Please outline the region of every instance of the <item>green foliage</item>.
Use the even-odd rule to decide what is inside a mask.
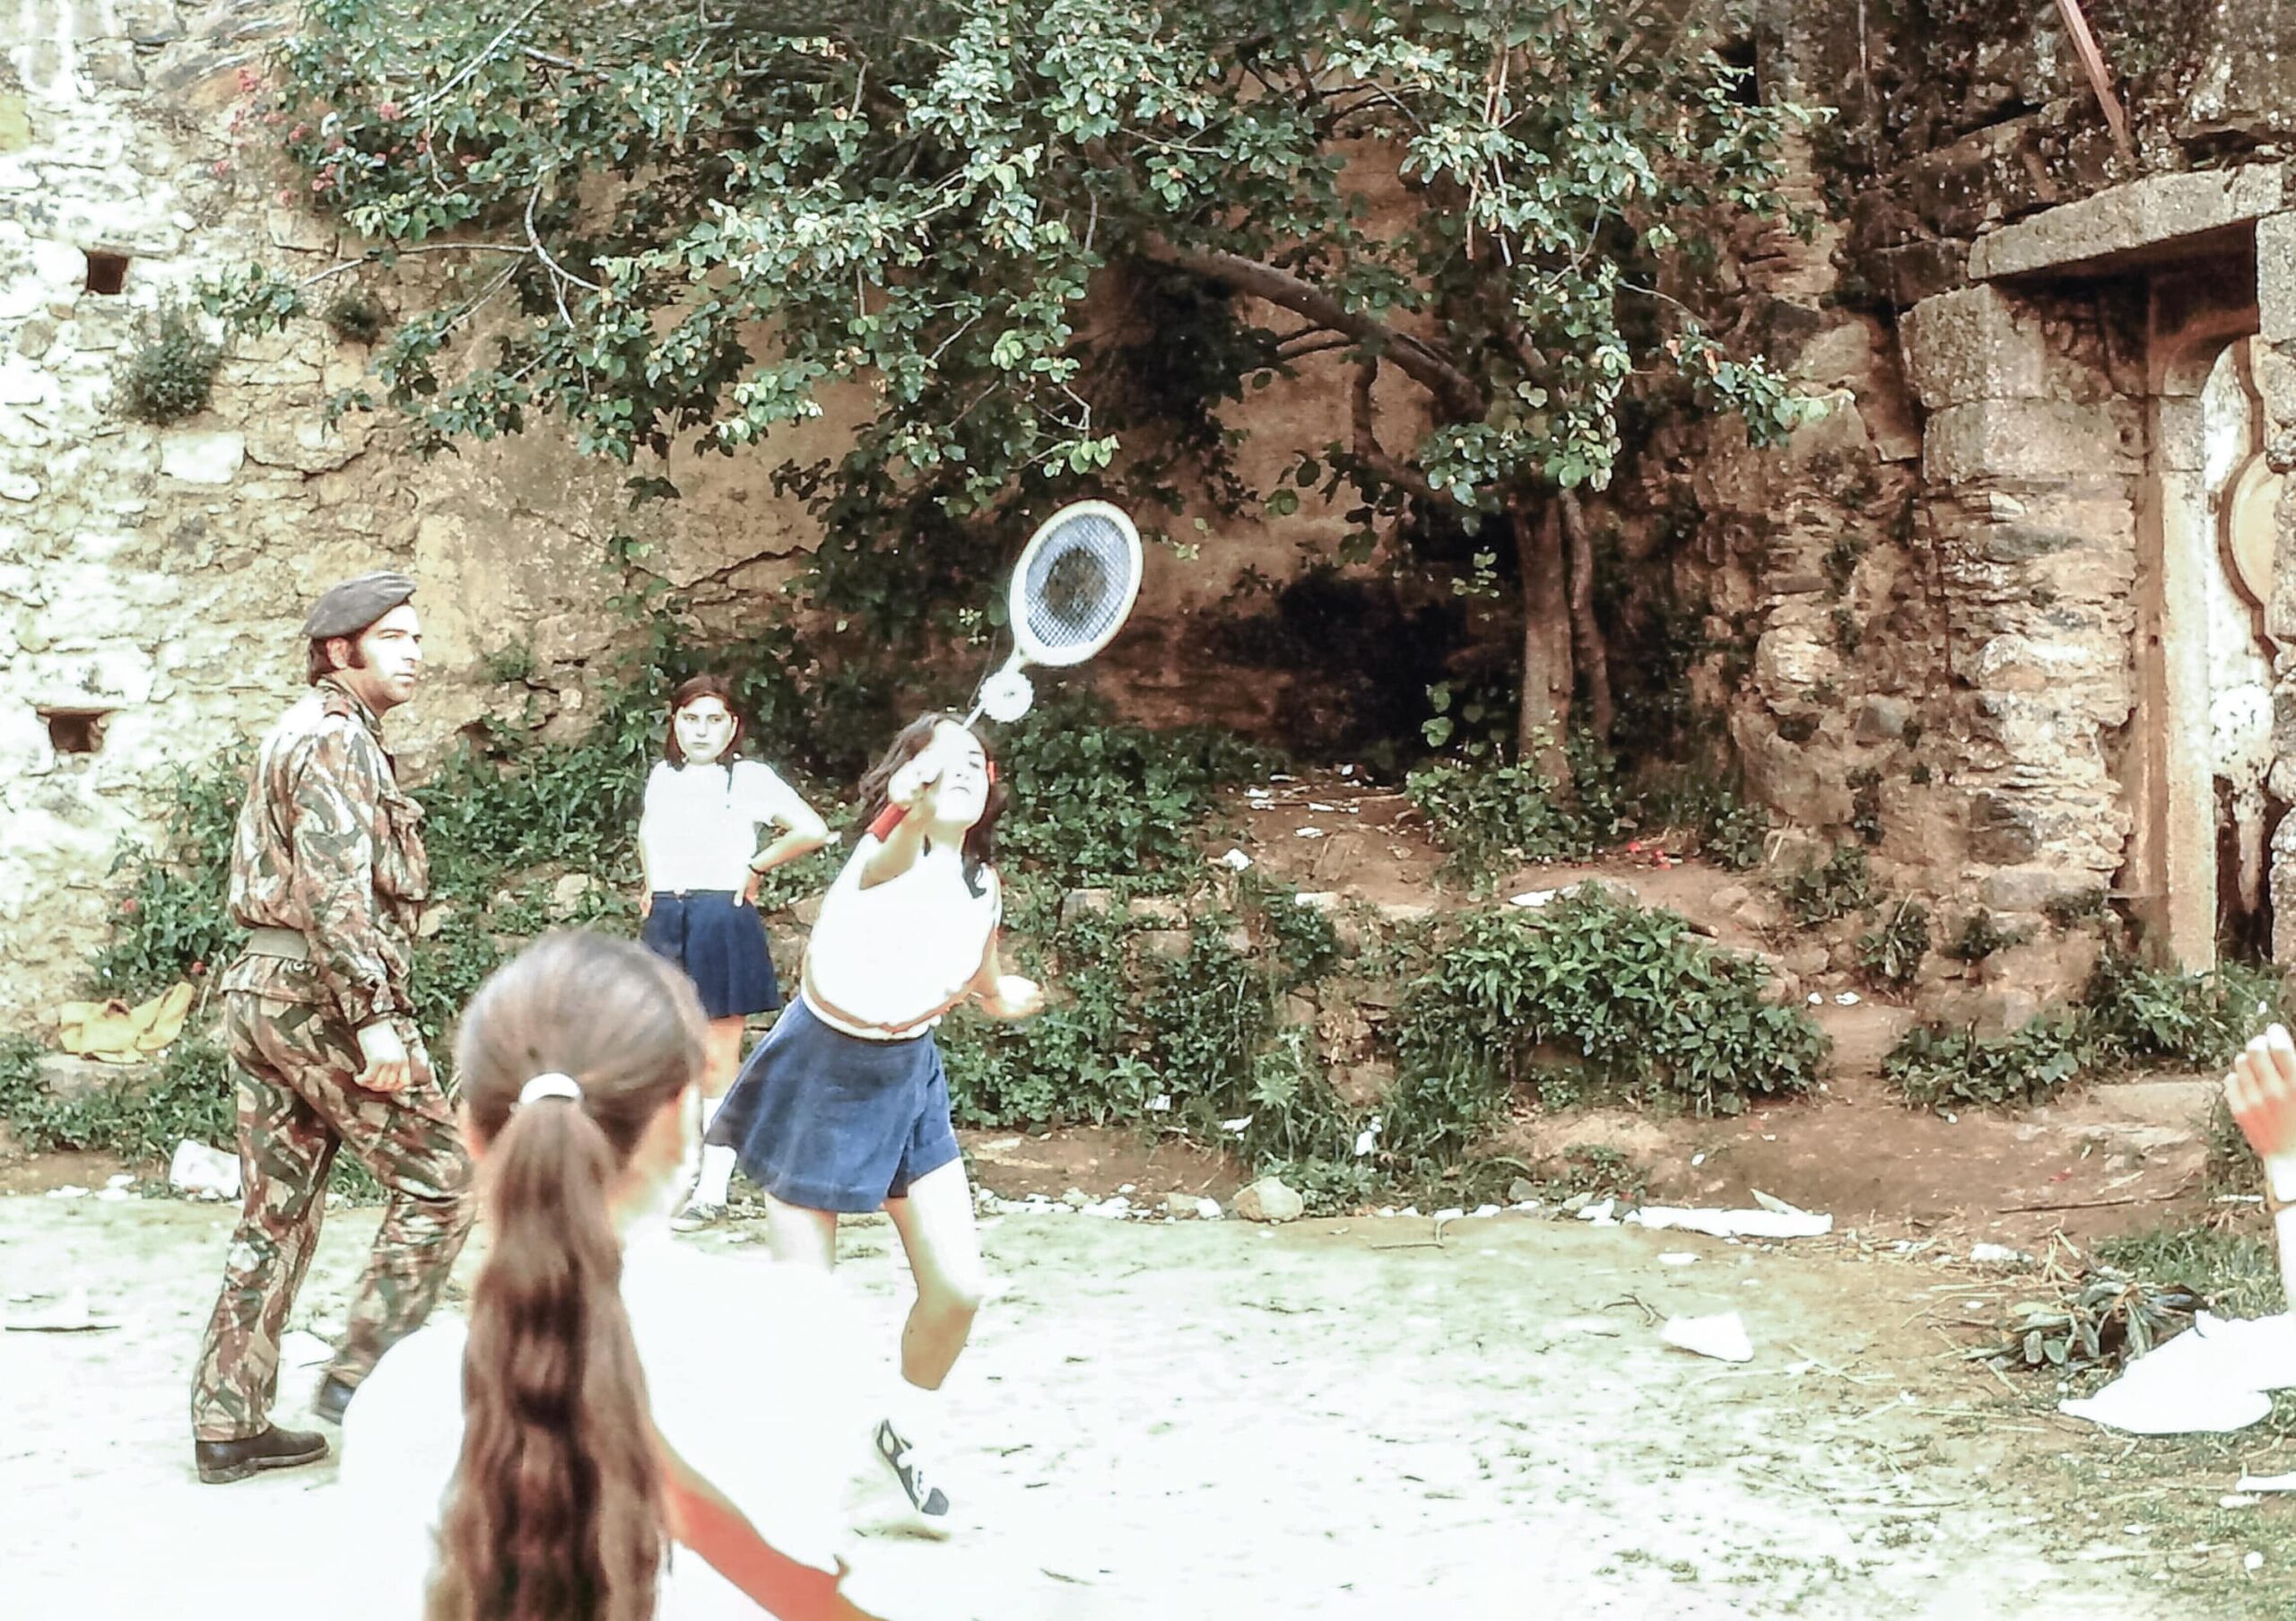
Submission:
[[[383,332],[388,324],[388,313],[371,294],[357,289],[344,292],[329,301],[322,315],[329,329],[341,340],[370,345]]]
[[[2100,955],[2083,994],[2082,1009],[2090,1041],[2103,1059],[2128,1067],[2168,1067],[2212,1071],[2224,1068],[2251,1036],[2286,1015],[2278,975],[2267,966],[2227,963],[2202,974],[2150,968],[2115,950]]]
[[[65,1149],[104,1152],[137,1163],[166,1159],[183,1137],[227,1146],[235,1140],[236,1120],[232,1076],[223,1050],[205,1040],[187,1036],[174,1043],[161,1062],[123,1071],[115,1078],[69,1097],[51,1096],[39,1082],[37,1065],[41,1050],[36,1043],[13,1038],[0,1046],[0,1118],[21,1146],[34,1151]]]
[[[1884,1060],[1884,1076],[1916,1106],[2033,1104],[2047,1101],[2077,1076],[2083,1068],[2084,1050],[2075,1020],[2044,1016],[2003,1036],[1983,1039],[1971,1031],[1947,1031],[1922,1025],[1909,1032]]]
[[[221,347],[205,337],[183,305],[170,301],[159,306],[147,339],[121,359],[115,374],[116,400],[122,415],[154,425],[168,425],[196,414],[206,406],[222,357]]]
[[[1851,771],[1847,781],[1853,791],[1851,827],[1865,845],[1879,846],[1884,834],[1882,821],[1881,779],[1877,768],[1865,767]]]
[[[1535,912],[1515,910],[1474,913],[1438,941],[1431,965],[1406,987],[1392,1028],[1399,1077],[1389,1094],[1383,1149],[1401,1160],[1457,1158],[1477,1130],[1505,1107],[1517,1085],[1537,1080],[1555,1048],[1581,1063],[1599,1083],[1645,1099],[1670,1098],[1717,1112],[1735,1113],[1753,1097],[1799,1093],[1813,1083],[1826,1039],[1801,1012],[1765,1001],[1762,974],[1750,961],[1707,949],[1671,913],[1639,910],[1590,889],[1558,898]]]
[[[1971,1352],[1971,1357],[1990,1360],[1997,1367],[2054,1373],[2109,1365],[2144,1355],[2153,1346],[2190,1326],[2192,1313],[2206,1302],[2183,1285],[2159,1287],[2106,1268],[2083,1274],[2051,1299],[2020,1302],[2012,1310],[2005,1341]]]
[[[2077,1074],[2155,1068],[2222,1070],[2249,1037],[2285,1014],[2278,980],[2268,968],[2229,963],[2198,975],[2148,968],[2110,951],[2100,958],[2080,1002],[2066,1012],[2034,1020],[2014,1033],[1990,1039],[1926,1026],[1910,1031],[1885,1061],[1885,1073],[1914,1104],[2017,1104],[2046,1101]]]
[[[517,641],[482,654],[479,669],[482,679],[495,685],[529,682],[537,671],[535,657],[530,641]]]
[[[1820,924],[1865,910],[1878,899],[1866,854],[1861,847],[1838,847],[1823,862],[1813,864],[1782,880],[1779,886],[1781,898],[1796,921],[1805,925]]]
[[[1338,1099],[1300,1028],[1281,1024],[1281,999],[1327,970],[1338,952],[1327,923],[1279,885],[1239,887],[1232,913],[1200,894],[1187,907],[1161,899],[1133,909],[1119,893],[1099,904],[1073,907],[1065,921],[1037,910],[1021,924],[1024,965],[1048,972],[1057,994],[1047,1012],[1022,1024],[1000,1024],[970,1011],[952,1015],[942,1028],[959,1120],[981,1125],[1131,1121],[1229,1145],[1256,1164],[1349,1162],[1360,1120]]]
[[[2273,1242],[2267,1232],[2242,1232],[2210,1224],[2161,1227],[2098,1241],[2094,1253],[2100,1266],[2128,1278],[2144,1280],[2160,1291],[2196,1294],[2220,1314],[2248,1320],[2279,1313],[2288,1307]],[[2255,1192],[2257,1183],[2252,1179],[2241,1191]]]
[[[1115,721],[1104,702],[1079,688],[1046,694],[1024,719],[998,737],[997,749],[1018,810],[999,828],[1000,847],[1013,863],[1036,870],[1064,886],[1129,877],[1165,890],[1188,885],[1202,875],[1203,858],[1196,847],[1196,830],[1213,808],[1218,789],[1274,768],[1272,758],[1209,728],[1159,733]]]
[[[1588,830],[1552,780],[1531,764],[1458,764],[1439,762],[1412,771],[1405,789],[1435,839],[1448,850],[1449,869],[1485,889],[1503,871],[1534,861],[1582,857],[1596,848]]]
[[[1911,986],[1931,943],[1927,909],[1916,901],[1900,901],[1883,923],[1861,936],[1857,943],[1858,963],[1869,984],[1879,989],[1902,991]]]
[[[2001,928],[1990,911],[1981,907],[1966,916],[1960,934],[1943,948],[1945,954],[1957,960],[1974,964],[1998,952],[2024,943],[2027,937],[2023,930]]]
[[[1438,581],[1481,581],[1504,552],[1480,531],[1556,490],[1607,483],[1622,454],[1622,423],[1647,405],[1737,413],[1756,441],[1771,443],[1821,409],[1762,359],[1718,340],[1737,314],[1714,269],[1747,222],[1782,212],[1783,144],[1814,115],[1757,97],[1702,36],[1592,0],[1377,10],[1318,0],[1147,9],[1104,0],[952,0],[893,27],[837,7],[835,27],[809,37],[750,4],[639,13],[544,0],[509,18],[475,0],[316,0],[280,53],[276,100],[256,110],[305,175],[308,198],[371,243],[370,285],[419,248],[462,277],[445,304],[408,316],[375,344],[370,377],[338,404],[404,413],[426,450],[558,421],[584,450],[626,463],[675,444],[726,452],[766,446],[778,485],[809,502],[824,536],[810,590],[874,648],[905,653],[996,628],[974,609],[1033,514],[1070,492],[1096,491],[1175,511],[1189,470],[1230,510],[1335,501],[1337,556],[1362,561],[1385,539],[1477,534],[1455,558],[1448,537],[1417,556]],[[1429,430],[1413,443],[1377,446],[1370,420],[1332,440],[1232,406],[1319,352],[1413,388]],[[247,271],[210,289],[212,307],[254,328],[295,318],[309,301],[283,277]],[[839,456],[807,460],[784,430],[860,398],[872,413]],[[1257,491],[1235,472],[1248,436],[1284,475]],[[1118,300],[1116,318],[1083,318],[1086,297]]]
[[[242,748],[196,769],[171,765],[165,792],[168,806],[155,842],[125,844],[113,865],[114,875],[126,880],[110,939],[91,958],[89,976],[91,992],[137,1004],[180,980],[220,970],[236,951],[240,933],[226,911],[229,855],[239,804],[244,794],[252,755]]]

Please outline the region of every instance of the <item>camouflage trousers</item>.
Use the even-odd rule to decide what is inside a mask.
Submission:
[[[386,1213],[350,1310],[347,1334],[326,1373],[355,1387],[389,1346],[422,1324],[442,1292],[471,1223],[470,1169],[450,1106],[435,1079],[417,1082],[397,1094],[373,1094],[353,1084],[363,1065],[352,1033],[315,1007],[232,990],[224,997],[228,1047],[238,1070],[237,1130],[245,1204],[228,1254],[223,1287],[200,1349],[191,1402],[194,1433],[199,1440],[237,1440],[263,1433],[277,1388],[282,1336],[319,1234],[329,1172],[339,1147],[347,1145],[387,1191]]]

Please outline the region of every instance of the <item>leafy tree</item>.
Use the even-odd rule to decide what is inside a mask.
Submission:
[[[1770,370],[1718,341],[1711,274],[1735,226],[1776,211],[1780,144],[1809,114],[1751,94],[1749,79],[1683,33],[1684,0],[1453,0],[1369,4],[1332,0],[825,0],[811,13],[763,0],[529,0],[515,11],[471,0],[313,0],[281,57],[272,119],[309,178],[309,199],[376,245],[370,256],[296,284],[252,268],[211,292],[213,306],[259,325],[295,315],[335,274],[375,277],[415,252],[466,265],[459,296],[404,319],[375,349],[371,383],[343,404],[398,408],[430,447],[561,419],[586,450],[632,464],[682,440],[715,451],[774,450],[774,430],[831,410],[860,421],[843,457],[774,466],[823,525],[817,597],[882,646],[914,641],[944,604],[977,602],[1022,511],[1088,490],[1180,514],[1192,490],[1286,513],[1310,490],[1343,502],[1335,554],[1445,572],[1468,590],[1518,580],[1526,627],[1523,738],[1568,710],[1576,675],[1607,724],[1591,549],[1573,492],[1605,483],[1622,455],[1621,414],[1637,391],[1741,413],[1757,440],[1787,432],[1806,408]],[[1275,488],[1253,491],[1235,473],[1253,388],[1313,361],[1350,402],[1345,438],[1296,445]]]

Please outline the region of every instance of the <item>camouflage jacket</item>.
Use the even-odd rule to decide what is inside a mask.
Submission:
[[[422,810],[397,785],[393,760],[383,745],[378,719],[359,698],[332,680],[323,680],[285,713],[263,743],[237,824],[229,886],[230,911],[242,926],[296,929],[309,941],[307,963],[246,954],[227,971],[222,987],[330,1009],[352,1030],[387,1017],[411,1017],[408,980],[412,945],[428,889],[428,862],[419,831]]]

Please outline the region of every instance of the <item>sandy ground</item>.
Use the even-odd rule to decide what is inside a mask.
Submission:
[[[1300,1616],[2014,1617],[2047,1613],[2156,1620],[2224,1614],[2089,1513],[2027,1500],[2016,1459],[2084,1444],[2069,1422],[2010,1409],[1992,1380],[1941,1354],[1923,1318],[1941,1296],[1935,1269],[1860,1259],[1839,1245],[1761,1251],[1696,1237],[1509,1217],[1450,1223],[1439,1245],[1425,1220],[1154,1224],[1010,1216],[984,1223],[985,1244],[1009,1292],[990,1309],[951,1393],[950,1473],[978,1527],[946,1546],[872,1538],[856,1576],[895,1615],[1018,1617]],[[317,1554],[335,1500],[331,1465],[215,1489],[195,1483],[185,1416],[185,1374],[215,1282],[230,1216],[212,1205],[0,1198],[0,1294],[18,1303],[79,1284],[117,1329],[83,1334],[0,1332],[0,1501],[6,1613],[19,1616],[274,1615],[357,1577]],[[1641,1306],[1666,1314],[1740,1310],[1758,1351],[1752,1364],[1726,1365],[1662,1346]],[[340,1211],[332,1221],[297,1320],[327,1330],[374,1224],[371,1211]],[[882,1224],[850,1232],[848,1271],[890,1344],[908,1285]],[[743,1229],[691,1238],[721,1258],[729,1289],[762,1257]]]

